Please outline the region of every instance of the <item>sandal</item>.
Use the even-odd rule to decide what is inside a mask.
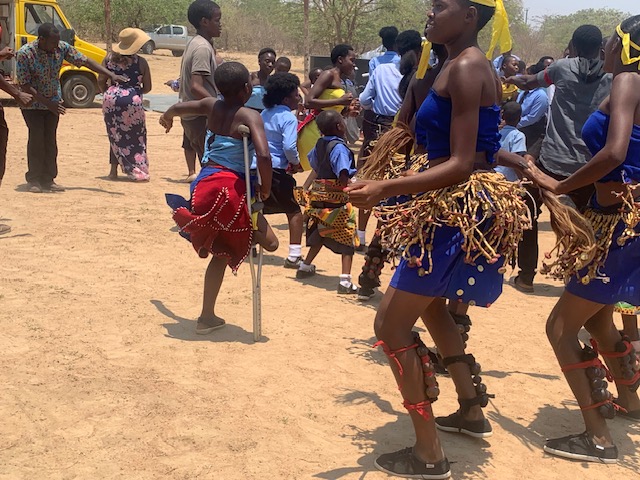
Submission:
[[[218,323],[213,324],[208,321],[198,317],[197,323],[207,325],[207,328],[200,329],[196,328],[196,334],[205,335],[210,333],[225,326],[226,324],[224,320],[220,319]]]

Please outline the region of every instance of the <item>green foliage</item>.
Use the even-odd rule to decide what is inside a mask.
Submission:
[[[615,9],[605,8],[600,9],[589,9],[581,10],[569,15],[556,15],[544,17],[539,29],[544,43],[551,51],[560,52],[564,50],[568,44],[575,29],[580,26],[586,24],[590,24],[595,25],[601,29],[604,36],[608,36],[612,34],[615,28],[619,23],[630,15]]]
[[[169,1],[149,0],[111,0],[113,33],[115,37],[121,29],[128,27],[146,28],[166,23],[187,24],[186,13],[191,0],[173,0]],[[104,40],[104,4],[102,0],[59,0],[65,14],[71,23],[81,36]]]
[[[399,30],[414,29],[422,33],[432,0],[310,0],[310,45],[312,53],[326,54],[335,43],[350,43],[360,53],[380,45],[380,40],[377,34],[380,28],[387,25],[396,25]],[[216,44],[227,50],[256,51],[267,45],[282,53],[303,54],[303,0],[217,0],[222,9],[222,38]],[[581,10],[571,15],[543,17],[535,29],[525,23],[523,0],[504,0],[509,17],[514,46],[513,51],[531,64],[544,54],[560,56],[576,27],[586,23],[598,25],[605,35],[610,35],[614,27],[628,14],[608,8]],[[191,0],[111,0],[114,35],[127,26],[146,27],[167,23],[188,25],[186,13]],[[78,33],[85,38],[104,40],[104,13],[103,0],[60,0],[65,13]],[[480,46],[488,47],[491,34],[491,22],[480,34]]]

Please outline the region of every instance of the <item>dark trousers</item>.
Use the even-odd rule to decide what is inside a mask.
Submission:
[[[199,158],[202,159],[205,151],[205,140],[207,129],[208,119],[205,115],[194,119],[181,119],[184,133],[191,144],[192,149],[195,150]]]
[[[48,110],[31,110],[23,109],[22,113],[29,131],[27,148],[28,170],[26,174],[26,181],[30,183],[37,182],[44,186],[50,185],[57,176],[58,171],[57,166],[57,141],[56,137],[59,120],[59,116]]]
[[[4,176],[6,168],[6,159],[8,138],[9,130],[5,118],[3,109],[0,105],[0,180],[2,180]]]
[[[363,167],[365,163],[364,157],[365,158],[371,154],[371,143],[379,138],[384,133],[391,129],[393,125],[394,117],[375,114],[372,110],[364,110],[362,130],[364,138],[362,146],[359,153],[357,169],[359,169]]]
[[[523,282],[527,284],[532,284],[537,270],[538,259],[539,255],[538,238],[538,217],[540,213],[542,205],[542,201],[539,189],[528,185],[527,190],[528,194],[524,200],[532,213],[532,230],[524,230],[522,239],[518,247],[518,255],[517,262],[520,270],[518,275]],[[579,212],[583,212],[586,207],[589,200],[596,190],[592,184],[566,194],[571,198]],[[566,178],[548,171],[538,163],[537,165],[540,170],[557,180],[562,180]]]

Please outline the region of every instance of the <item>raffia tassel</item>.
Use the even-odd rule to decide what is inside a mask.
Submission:
[[[616,196],[621,199],[621,208],[617,213],[605,214],[588,208],[582,216],[574,209],[563,205],[551,194],[546,191],[543,195],[543,199],[551,213],[552,227],[557,236],[557,242],[551,252],[545,254],[545,258],[554,260],[549,263],[543,262],[542,273],[556,279],[568,282],[572,276],[576,275],[583,284],[587,284],[597,276],[597,271],[606,262],[616,228],[620,221],[624,222],[625,227],[616,241],[619,246],[623,246],[629,239],[640,236],[635,230],[636,226],[640,223],[640,203],[634,199],[634,192],[637,186],[626,184],[624,192],[617,192]],[[554,200],[563,207],[564,211],[554,204]],[[586,268],[586,274],[581,276],[579,272]]]
[[[426,274],[431,273],[433,267],[431,255],[436,228],[445,225],[459,228],[465,240],[462,247],[467,263],[474,264],[478,258],[483,257],[490,263],[494,263],[503,257],[505,265],[509,264],[514,256],[523,230],[531,228],[530,212],[522,198],[524,190],[520,182],[507,182],[502,175],[492,172],[478,172],[471,175],[470,179],[464,183],[410,197],[408,201],[395,205],[382,205],[374,208],[374,213],[381,221],[380,233],[383,246],[390,251],[390,261],[394,261],[398,254],[411,261],[410,247],[417,244],[428,262],[421,262]],[[483,223],[491,217],[491,223]]]
[[[382,180],[388,172],[388,168],[391,162],[406,164],[405,155],[399,153],[412,144],[414,140],[413,134],[410,128],[406,124],[400,123],[387,131],[371,144],[373,148],[370,155],[364,159],[366,163],[358,173],[359,178],[369,180]]]

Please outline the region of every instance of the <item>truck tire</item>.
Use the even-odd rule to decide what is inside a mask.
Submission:
[[[143,45],[141,49],[142,53],[149,55],[151,55],[153,52],[155,47],[155,43],[154,45],[153,41],[149,41]]]
[[[181,57],[183,55],[184,51],[182,50],[172,50],[172,53],[173,57]]]
[[[93,104],[96,93],[96,86],[93,80],[88,77],[88,76],[80,74],[74,74],[76,75],[66,76],[63,80],[62,90],[64,103],[69,107],[74,108],[86,108]]]

